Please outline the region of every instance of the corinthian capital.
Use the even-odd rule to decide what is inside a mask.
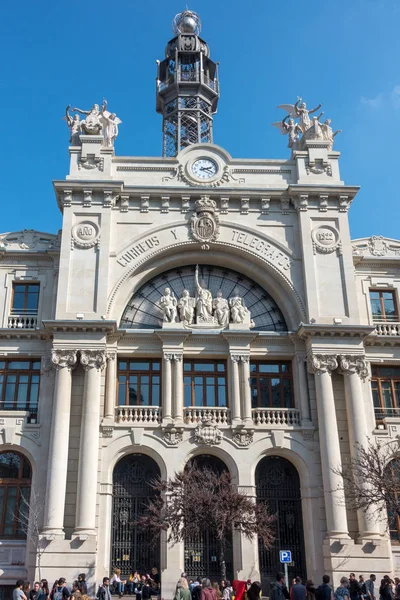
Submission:
[[[80,350],[80,360],[81,364],[86,371],[90,369],[94,368],[98,370],[103,370],[105,366],[106,362],[106,354],[105,350]]]
[[[69,368],[69,369],[73,368],[76,364],[77,360],[77,351],[68,349],[52,349],[51,354],[51,361],[53,365],[56,369]]]
[[[183,358],[183,354],[178,352],[165,352],[164,355],[164,359],[170,362],[181,362]]]
[[[362,379],[367,378],[369,374],[368,365],[367,361],[364,356],[356,355],[340,355],[339,357],[341,372],[342,370],[343,375],[348,375],[357,374]]]
[[[309,372],[320,375],[322,373],[327,373],[331,374],[333,370],[337,369],[338,365],[337,361],[336,356],[332,355],[318,354],[312,354],[308,356],[307,364]]]
[[[237,363],[242,362],[246,362],[246,363],[250,361],[250,356],[249,354],[231,353],[230,352],[230,356],[232,361]]]

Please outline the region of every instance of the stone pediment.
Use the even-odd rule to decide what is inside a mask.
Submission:
[[[56,234],[45,233],[34,230],[25,229],[20,231],[0,234],[0,250],[8,252],[22,251],[29,252],[43,252],[51,250],[55,250],[56,251],[60,249],[61,234],[61,230]]]
[[[377,258],[382,257],[396,257],[400,258],[400,240],[397,240],[374,235],[368,238],[363,238],[352,241],[353,256],[367,257],[373,257]]]

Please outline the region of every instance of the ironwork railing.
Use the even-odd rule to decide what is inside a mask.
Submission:
[[[279,409],[267,408],[256,408],[252,409],[253,421],[255,425],[268,426],[287,426],[291,427],[300,425],[301,423],[300,411],[296,409],[291,409],[283,408]]]
[[[8,317],[8,328],[15,329],[36,329],[38,324],[37,313],[33,315],[21,314],[13,314]]]
[[[147,407],[139,406],[117,406],[115,409],[115,423],[125,423],[158,424],[161,420],[161,411],[160,407],[145,406]]]

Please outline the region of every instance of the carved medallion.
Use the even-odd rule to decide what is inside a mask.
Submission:
[[[339,231],[335,228],[331,226],[322,225],[316,228],[312,232],[312,236],[313,248],[314,254],[318,253],[327,254],[331,253],[337,250],[340,255],[341,253],[341,244]]]
[[[202,196],[195,204],[195,212],[191,218],[191,232],[194,239],[202,243],[215,241],[218,237],[219,233],[219,218],[216,212],[216,202],[207,196]]]
[[[94,246],[98,244],[100,240],[99,233],[99,227],[94,222],[85,220],[74,225],[71,232],[72,238],[72,248],[75,246],[82,248],[89,248]]]
[[[238,431],[233,433],[233,439],[236,444],[242,447],[248,447],[253,441],[254,434],[254,430],[241,430],[243,431]]]
[[[194,433],[195,441],[198,443],[207,445],[211,446],[220,444],[222,440],[222,432],[218,428],[218,426],[214,424],[210,421],[205,421],[197,426]]]

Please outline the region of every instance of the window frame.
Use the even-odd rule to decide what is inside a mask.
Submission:
[[[144,408],[149,407],[160,407],[162,404],[162,358],[147,358],[125,357],[117,357],[116,397],[116,407],[132,407],[132,406]],[[140,397],[142,384],[141,379],[144,375],[149,377],[149,404],[129,404],[129,377],[132,375],[138,375],[137,397]],[[157,375],[159,378],[158,388],[159,386],[159,401],[157,404],[153,404],[153,386],[152,377]],[[126,388],[125,393],[125,404],[119,404],[119,389],[120,383],[119,379],[121,376],[125,376],[125,384]],[[149,369],[137,370],[129,370],[129,362],[142,363],[149,363],[150,367]],[[128,363],[126,370],[119,369],[122,362]],[[159,369],[153,368],[153,363],[159,363]]]
[[[388,288],[369,288],[369,299],[371,311],[372,321],[374,323],[394,323],[400,321],[399,310],[399,305],[397,295],[397,290],[394,288],[386,289]],[[385,293],[389,293],[392,295],[395,314],[394,313],[393,319],[387,316],[385,311],[385,307],[383,295]],[[379,293],[379,301],[381,310],[381,314],[380,318],[376,317],[373,312],[371,293]]]
[[[0,539],[26,539],[27,537],[26,533],[20,531],[19,526],[18,517],[14,512],[13,527],[13,534],[5,534],[4,530],[6,523],[8,494],[10,488],[16,488],[15,511],[19,513],[21,498],[21,489],[29,489],[29,493],[27,497],[29,502],[32,480],[32,466],[28,458],[21,453],[13,450],[5,450],[0,452],[0,454],[14,454],[19,456],[20,460],[19,470],[17,478],[0,478],[0,488],[5,490],[3,498],[3,502],[2,509],[0,513]],[[24,462],[25,460],[29,466],[30,472],[30,478],[23,478]]]
[[[40,286],[40,282],[32,281],[27,281],[23,282],[17,281],[12,281],[12,289],[11,302],[10,315],[31,316],[37,316],[39,312]],[[18,309],[14,308],[15,290],[18,287],[25,287],[24,296],[24,305],[23,309]],[[37,298],[37,302],[36,309],[27,309],[27,304],[29,293],[29,286],[33,286],[38,289]]]
[[[400,384],[400,368],[396,365],[386,365],[371,365],[371,388],[373,399],[374,410],[376,421],[381,422],[383,418],[392,417],[396,417],[400,415],[400,397],[398,402],[395,386],[396,381]],[[385,405],[383,392],[382,391],[382,382],[386,382],[390,382],[390,385],[392,407],[388,409]],[[398,376],[394,375],[390,376],[381,374],[378,372],[383,368],[389,368],[398,369]],[[378,394],[379,406],[378,408],[375,404],[375,397],[374,393],[376,390]]]
[[[0,411],[7,412],[14,411],[29,412],[28,422],[36,422],[39,408],[39,404],[41,380],[41,362],[40,358],[28,358],[17,356],[1,360],[0,363],[5,363],[4,369],[0,367],[0,377],[3,377],[3,381],[0,381]],[[8,376],[15,375],[16,379],[13,395],[12,406],[5,408],[11,402],[6,399],[8,384]],[[26,397],[28,401],[24,407],[18,406],[18,394],[20,385],[27,385]],[[37,386],[37,400],[35,405],[31,403],[32,380],[33,375],[39,378]],[[28,369],[19,368],[13,369],[8,368],[11,363],[19,363],[26,362],[31,364]],[[20,381],[21,376],[28,376],[28,383]],[[39,367],[36,369],[33,368],[33,363],[39,363]]]
[[[185,357],[183,361],[183,379],[182,383],[183,389],[184,409],[195,408],[207,408],[211,409],[218,408],[229,408],[229,391],[227,371],[227,363],[226,359],[201,359]],[[195,377],[201,377],[203,381],[202,385],[203,389],[203,402],[200,406],[196,404]],[[207,385],[206,378],[209,377],[214,378],[214,405],[207,404]],[[218,401],[219,391],[219,387],[218,378],[223,378],[225,381],[225,405],[220,405]],[[190,386],[191,392],[191,403],[188,407],[185,403],[185,391],[187,388],[185,382],[185,377],[191,377],[191,382]],[[214,363],[214,371],[209,371],[194,370],[194,364],[210,364]],[[224,371],[218,371],[218,363],[224,365]],[[191,370],[185,370],[185,365],[191,365]]]
[[[279,410],[286,409],[290,410],[295,408],[295,398],[293,384],[293,378],[292,361],[279,361],[254,359],[250,358],[250,379],[249,384],[250,388],[251,402],[252,410]],[[280,379],[279,387],[280,391],[281,407],[273,406],[272,402],[273,392],[271,379]],[[269,406],[262,406],[261,403],[262,396],[261,389],[265,386],[261,386],[261,379],[268,379],[268,396],[270,400]],[[290,406],[286,406],[284,403],[285,395],[284,381],[285,379],[290,381]],[[279,365],[279,372],[260,372],[259,367],[261,365]],[[257,406],[253,406],[253,389],[257,388]],[[252,378],[257,380],[256,386],[252,386]],[[282,367],[287,366],[287,372],[283,372]],[[252,365],[256,365],[256,371],[252,371]]]

